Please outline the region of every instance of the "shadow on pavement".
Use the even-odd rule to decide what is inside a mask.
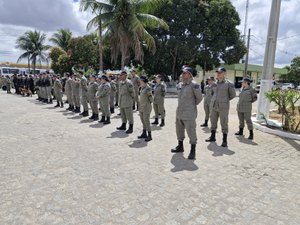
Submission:
[[[133,143],[129,145],[129,147],[134,148],[142,148],[147,146],[148,142],[147,143],[144,139],[141,139],[133,141]]]
[[[97,123],[89,125],[91,128],[101,128],[105,126],[103,123],[98,123],[98,120]]]
[[[300,146],[295,140],[283,138],[281,139],[283,140],[290,145],[291,145],[291,148],[292,146],[295,150],[300,151]]]
[[[66,119],[81,119],[83,117],[79,115],[73,117],[69,117]]]
[[[207,134],[211,133],[211,129],[207,127],[201,127],[203,132],[206,134]]]
[[[162,126],[161,128],[158,124],[158,126],[152,125],[151,128],[152,131],[162,130]]]
[[[250,145],[252,145],[257,146],[258,144],[252,140],[250,140],[246,138],[243,136],[236,136],[236,138],[240,141],[238,142],[244,143]]]
[[[229,147],[222,147],[217,145],[216,142],[211,142],[208,146],[208,150],[212,151],[213,153],[212,157],[213,156],[217,157],[220,156],[227,155],[231,155],[235,154],[235,152],[229,149],[227,148]]]
[[[96,122],[94,120],[86,119],[82,120],[78,123],[89,123]]]
[[[191,160],[184,158],[183,153],[175,153],[172,158],[170,162],[174,165],[174,168],[171,169],[171,172],[188,171],[195,171],[199,169],[199,168],[194,162],[194,160]]]
[[[62,114],[66,116],[75,114],[75,113],[68,111],[69,112],[65,112]]]
[[[127,135],[125,131],[121,130],[122,131],[117,130],[117,131],[112,132],[110,137],[106,137],[109,138],[127,138],[129,136],[128,133]]]
[[[53,106],[49,107],[42,108],[45,109],[57,109]]]

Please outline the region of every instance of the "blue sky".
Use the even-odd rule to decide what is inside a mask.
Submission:
[[[28,0],[24,1],[16,0],[0,0],[0,62],[6,61],[15,62],[22,51],[15,49],[15,42],[18,36],[22,35],[25,31],[35,29],[40,30],[46,34],[48,38],[58,29],[63,28],[70,28],[75,36],[86,34],[86,24],[92,18],[91,14],[79,12],[79,0],[57,0],[53,1],[45,0]],[[290,63],[291,59],[297,55],[300,55],[300,13],[298,12],[300,0],[282,0],[281,13],[276,58],[276,65],[281,67]],[[267,33],[267,29],[271,5],[271,0],[250,0],[248,26],[252,31],[249,62],[253,64],[263,64],[263,57]],[[244,21],[246,4],[246,0],[231,0],[232,4],[236,7],[241,19],[241,25],[238,27],[243,34],[244,27]]]

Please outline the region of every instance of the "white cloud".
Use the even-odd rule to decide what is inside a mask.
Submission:
[[[277,48],[275,62],[276,65],[281,67],[290,64],[291,60],[297,55],[300,55],[300,35],[295,36],[300,33],[299,27],[300,25],[300,16],[298,12],[300,0],[290,0],[288,1],[282,1],[278,37]],[[268,0],[249,0],[248,21],[248,28],[251,28],[250,57],[248,62],[255,64],[263,64],[266,39],[267,36],[269,19],[272,1]],[[236,8],[239,13],[241,20],[241,25],[238,27],[243,34],[244,30],[246,5],[246,0],[231,0],[232,3]]]

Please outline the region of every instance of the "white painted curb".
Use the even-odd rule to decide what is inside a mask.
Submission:
[[[271,129],[258,123],[256,119],[257,118],[252,118],[253,124],[254,127],[259,130],[263,132],[276,135],[282,137],[295,140],[300,140],[300,135],[287,132],[279,130]]]

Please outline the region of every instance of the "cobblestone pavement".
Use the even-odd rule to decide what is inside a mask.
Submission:
[[[61,109],[54,109],[53,105],[41,104],[33,99],[9,94],[0,93],[0,225],[44,224],[79,224],[174,225],[212,224],[271,225],[300,225],[300,142],[284,139],[257,131],[253,142],[243,138],[237,138],[232,134],[239,128],[235,111],[236,98],[231,105],[229,142],[229,148],[218,147],[221,143],[221,134],[217,133],[217,142],[209,144],[203,140],[209,136],[209,129],[199,128],[204,118],[202,103],[199,107],[198,130],[197,161],[186,160],[190,148],[186,139],[184,154],[171,154],[170,149],[176,145],[175,119],[176,98],[170,98],[166,100],[167,117],[164,129],[153,125],[153,141],[147,143],[136,138],[141,132],[141,123],[136,112],[134,134],[128,135],[114,129],[121,124],[115,113],[111,124],[104,126]]]

